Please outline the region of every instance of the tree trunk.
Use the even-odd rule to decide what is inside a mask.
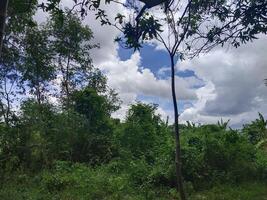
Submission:
[[[70,95],[69,88],[70,82],[69,83],[70,79],[69,81],[70,76],[69,78],[70,74],[69,69],[70,65],[69,67],[70,63],[70,56],[68,56],[66,70],[66,86],[65,84],[66,88],[67,102],[66,101],[67,105],[67,109],[69,113],[70,105]]]
[[[178,109],[176,97],[175,84],[175,67],[174,56],[176,56],[172,54],[170,55],[171,61],[171,85],[172,95],[174,110],[174,117],[175,135],[176,148],[175,157],[176,170],[177,182],[177,188],[180,195],[181,200],[186,200],[185,194],[183,186],[182,177],[181,167],[182,165],[181,160],[180,141],[180,135],[178,123],[179,123],[178,117],[179,117],[178,113]]]
[[[42,102],[41,97],[41,90],[39,84],[38,85],[36,89],[36,94],[37,102],[40,106]]]
[[[1,56],[3,42],[4,30],[5,26],[5,22],[7,10],[8,4],[8,0],[0,0],[0,58]]]
[[[42,98],[41,100],[42,97],[41,94],[41,85],[39,75],[39,67],[37,64],[36,69],[36,96],[38,104],[41,105]]]
[[[8,128],[9,126],[10,111],[10,103],[9,92],[7,90],[7,81],[5,77],[4,89],[5,97],[7,104],[6,115],[5,122],[6,124]]]

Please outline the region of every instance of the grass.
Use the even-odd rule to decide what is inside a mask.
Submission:
[[[62,189],[53,191],[49,191],[47,188],[43,187],[43,183],[37,183],[33,176],[32,180],[28,180],[24,182],[16,181],[5,184],[0,188],[0,199],[3,200],[149,200],[147,199],[156,200],[168,200],[170,199],[175,200],[177,195],[173,189],[160,192],[152,189],[144,191],[139,191],[129,187],[125,190],[121,191],[104,191],[105,186],[100,186],[95,183],[97,185],[94,187],[89,187],[90,184],[86,187],[78,185],[70,185]],[[216,186],[208,190],[197,192],[189,196],[188,200],[267,200],[267,184],[256,182],[254,183],[244,183],[240,185],[222,185]]]
[[[190,200],[267,200],[267,184],[259,183],[260,182],[257,182],[253,183],[244,183],[240,185],[223,185],[217,186],[209,190],[204,191],[194,194],[190,197]]]
[[[77,164],[70,166],[63,162],[59,162],[54,169],[46,170],[34,175],[30,175],[21,172],[12,174],[6,177],[5,183],[0,181],[0,200],[179,200],[178,196],[174,188],[163,187],[161,188],[155,188],[150,185],[144,185],[136,184],[132,177],[127,173],[115,173],[109,170],[105,167],[100,167],[96,169],[93,169],[84,165]],[[267,183],[257,182],[248,182],[237,185],[223,184],[209,189],[196,192],[191,188],[188,197],[188,200],[267,200]],[[187,191],[189,192],[189,186]]]

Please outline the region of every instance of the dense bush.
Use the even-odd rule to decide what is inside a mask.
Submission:
[[[254,178],[256,174],[256,150],[254,146],[247,142],[245,137],[236,131],[231,130],[219,129],[215,131],[214,127],[207,125],[196,129],[192,132],[189,130],[184,131],[185,136],[183,142],[183,164],[184,178],[192,183],[196,188],[201,187],[208,183],[223,182],[227,181],[230,182],[237,182]]]
[[[19,199],[15,194],[23,194],[28,199],[86,199],[169,199],[178,197],[175,191],[176,184],[174,160],[175,156],[173,128],[162,121],[159,115],[155,114],[156,106],[139,103],[132,106],[124,122],[112,119],[107,109],[98,109],[108,105],[104,97],[91,89],[87,89],[76,93],[72,99],[74,108],[58,112],[51,104],[39,104],[34,101],[28,101],[23,104],[21,112],[13,126],[8,127],[1,123],[0,145],[2,189],[0,193],[6,198],[11,191],[9,184],[14,185],[14,181],[24,185],[22,191],[9,195],[14,199]],[[251,137],[247,133],[249,125],[245,125],[244,129],[234,130],[227,128],[226,124],[222,122],[218,124],[195,126],[189,123],[181,126],[182,158],[183,164],[182,169],[187,193],[191,194],[221,184],[240,184],[257,180],[263,182],[267,180],[267,169],[266,142],[264,137],[256,143],[251,141]],[[32,190],[26,190],[27,183]],[[255,128],[255,133],[260,129]],[[261,127],[260,131],[266,131]],[[80,105],[86,109],[81,109]],[[94,123],[95,119],[99,123]]]

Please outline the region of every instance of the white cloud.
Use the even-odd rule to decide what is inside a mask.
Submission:
[[[220,117],[231,119],[231,123],[235,125],[255,119],[257,116],[257,112],[267,113],[267,87],[264,86],[264,80],[267,76],[267,59],[266,55],[267,49],[267,41],[265,36],[261,36],[260,39],[236,49],[232,49],[228,51],[221,49],[217,49],[207,54],[193,60],[183,62],[178,68],[183,70],[188,69],[195,71],[196,75],[202,79],[207,85],[203,88],[197,90],[198,100],[193,107],[186,109],[182,115],[182,120],[190,120],[204,123],[217,121]]]
[[[153,73],[147,68],[142,68],[140,65],[141,58],[139,53],[134,53],[129,60],[121,61],[118,57],[114,57],[114,59],[105,61],[99,65],[100,69],[106,72],[108,79],[108,84],[113,88],[117,90],[124,104],[122,109],[125,109],[125,104],[127,105],[133,103],[138,95],[150,96],[157,98],[171,99],[170,86],[170,79],[157,79]],[[193,88],[192,88],[196,82],[191,79],[193,78],[186,78],[184,79],[177,77],[177,93],[179,99],[187,100],[191,100],[196,99],[196,95]]]

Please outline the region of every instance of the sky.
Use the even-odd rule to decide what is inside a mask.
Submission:
[[[267,78],[267,36],[259,36],[259,39],[238,48],[217,48],[206,54],[201,55],[191,60],[178,61],[176,65],[176,87],[177,97],[179,104],[179,117],[181,122],[190,121],[199,124],[214,123],[222,119],[226,121],[230,118],[230,126],[234,128],[257,118],[260,111],[267,119],[267,88],[264,84],[264,79]],[[139,52],[123,48],[114,42],[114,38],[120,34],[118,30],[110,26],[101,26],[98,20],[96,20],[92,12],[83,21],[92,29],[94,36],[92,43],[98,43],[101,49],[94,49],[91,54],[94,65],[102,70],[106,75],[108,79],[108,85],[117,91],[122,102],[121,109],[114,113],[113,117],[124,119],[126,113],[129,106],[137,101],[141,101],[147,103],[154,103],[158,104],[158,112],[165,120],[169,115],[170,121],[173,121],[173,112],[170,83],[170,65],[167,52],[156,44],[146,44]],[[104,7],[111,19],[119,12],[124,13],[129,13],[119,5]],[[44,14],[40,13],[35,17],[40,21],[45,18]],[[64,0],[64,6],[71,4],[71,0]]]

